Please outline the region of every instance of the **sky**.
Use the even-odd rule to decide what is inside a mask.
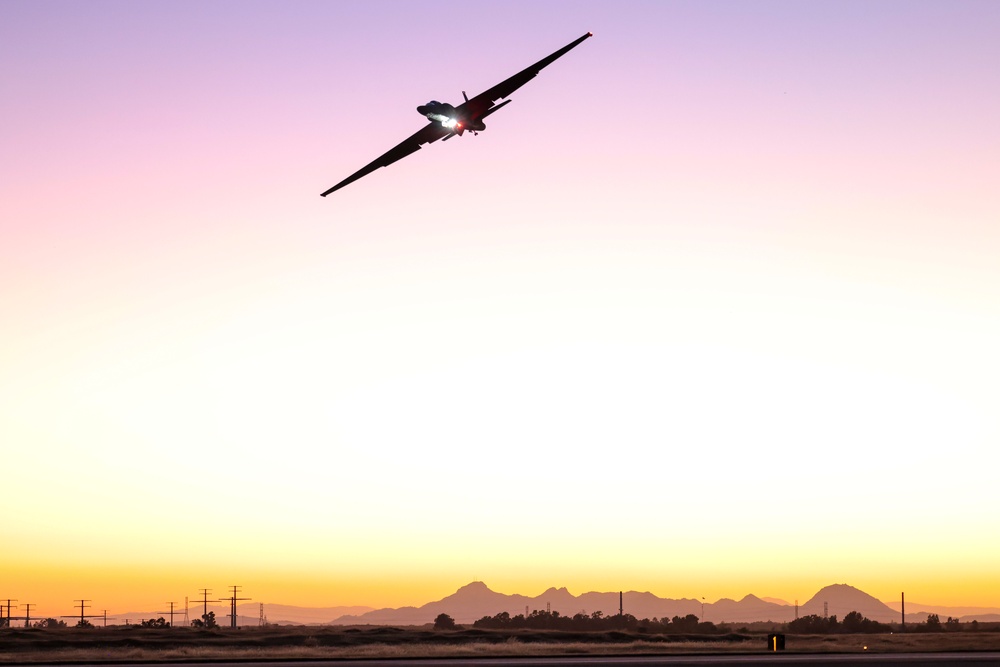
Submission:
[[[455,6],[404,2],[69,2],[9,0],[0,4],[0,484],[0,594],[45,615],[72,614],[77,598],[115,614],[238,586],[254,601],[311,606],[424,604],[477,579],[500,592],[536,595],[552,585],[574,592],[637,590],[672,598],[740,598],[749,593],[803,602],[825,585],[845,582],[884,600],[999,607],[1000,401],[1000,4],[988,1],[774,2],[489,2]],[[434,144],[323,199],[321,193],[423,126],[416,105],[479,93],[589,31],[595,34],[522,87],[482,133]]]

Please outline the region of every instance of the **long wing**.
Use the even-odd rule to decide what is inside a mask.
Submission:
[[[420,130],[375,160],[321,194],[323,197],[347,185],[380,168],[387,166],[419,150],[423,144],[431,143],[453,132],[436,122],[431,122]]]
[[[490,108],[496,100],[508,97],[512,93],[533,78],[544,68],[593,35],[593,34],[589,32],[581,37],[550,55],[498,84],[474,97],[458,107],[458,111],[470,117],[481,118]]]

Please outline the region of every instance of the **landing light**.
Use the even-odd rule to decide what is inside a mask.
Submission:
[[[456,126],[460,126],[460,123],[456,119],[452,118],[448,118],[442,121],[442,126],[449,129],[455,128]]]

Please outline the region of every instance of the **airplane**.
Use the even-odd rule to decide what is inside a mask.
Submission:
[[[419,150],[421,146],[441,139],[446,140],[456,135],[461,136],[468,130],[475,135],[486,128],[483,119],[502,108],[511,101],[508,96],[533,78],[544,68],[590,37],[592,33],[588,33],[550,55],[471,99],[463,92],[464,103],[456,107],[450,104],[432,101],[417,107],[417,112],[426,117],[430,122],[417,132],[364,167],[321,194],[324,197],[378,169],[389,165]],[[506,99],[498,105],[494,103],[500,99]]]

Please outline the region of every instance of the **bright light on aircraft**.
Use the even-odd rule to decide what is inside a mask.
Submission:
[[[453,118],[448,118],[442,121],[443,127],[450,129],[454,128],[458,125],[458,121]]]

